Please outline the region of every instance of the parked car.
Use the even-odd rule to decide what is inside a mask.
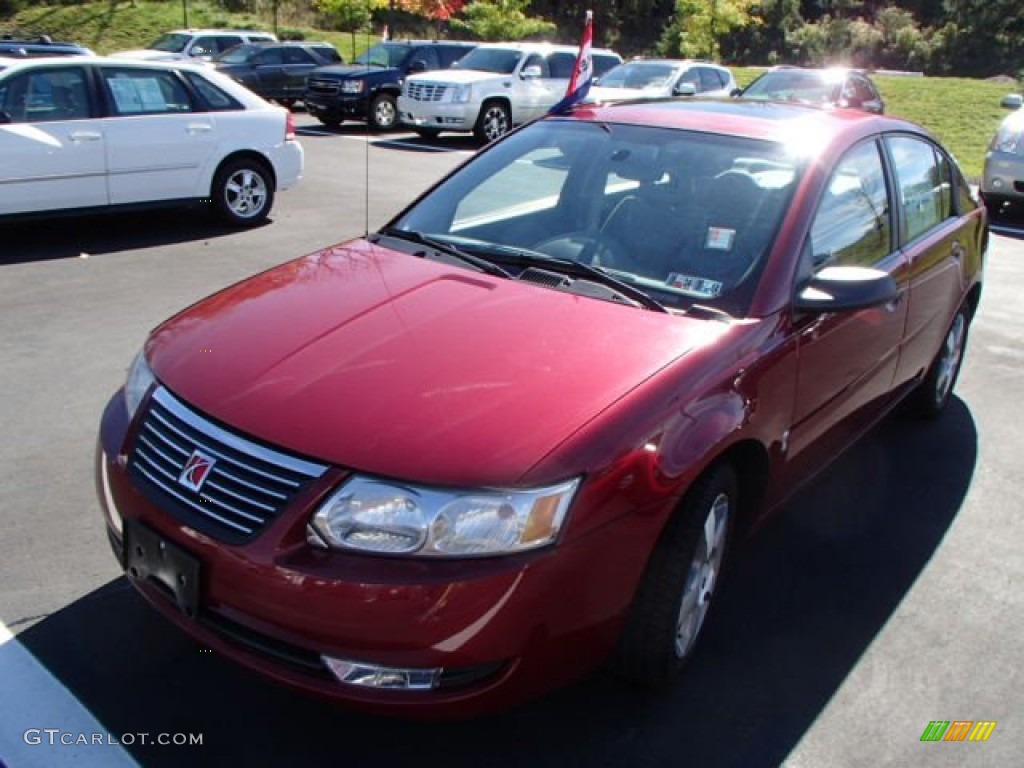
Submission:
[[[161,35],[144,49],[127,50],[114,53],[112,57],[136,59],[151,61],[167,61],[189,59],[207,61],[237,45],[262,42],[276,42],[276,36],[266,32],[249,30],[193,29],[179,29]]]
[[[412,40],[385,42],[375,45],[357,57],[350,66],[332,66],[318,69],[308,76],[303,100],[309,112],[327,126],[336,127],[346,120],[365,120],[373,130],[384,131],[397,127],[398,121],[397,101],[404,80],[409,74],[447,68],[475,47],[477,43],[452,41],[430,41]]]
[[[19,39],[5,34],[0,40],[0,57],[13,58],[45,57],[60,56],[94,55],[91,49],[74,43],[62,41],[54,41],[48,36],[44,35],[29,39]]]
[[[628,99],[699,95],[704,96],[727,97],[738,87],[728,68],[708,62],[689,60],[651,59],[640,59],[623,63],[607,71],[589,91],[589,101],[607,101]]]
[[[496,43],[480,45],[446,71],[413,75],[406,79],[399,102],[400,119],[423,137],[434,138],[442,132],[472,132],[479,142],[493,141],[519,125],[542,115],[563,98],[574,67],[578,49],[570,46],[559,46],[542,43]],[[594,75],[599,77],[622,61],[617,53],[595,48],[592,52]]]
[[[857,109],[877,114],[884,113],[884,102],[877,88],[867,75],[857,70],[839,68],[819,69],[806,69],[789,66],[780,66],[765,72],[742,90],[733,94],[745,99],[791,101],[834,107]]]
[[[950,155],[916,124],[872,115],[738,100],[675,100],[589,107],[538,120],[476,154],[377,232],[289,262],[194,304],[153,331],[102,416],[97,457],[98,488],[110,542],[135,588],[161,612],[203,644],[272,679],[367,709],[406,715],[473,715],[517,702],[579,677],[605,661],[626,678],[657,686],[670,682],[694,654],[735,535],[771,512],[902,400],[935,417],[948,405],[980,296],[987,219]]]
[[[106,58],[86,57],[65,60],[41,59],[14,62],[0,73],[0,216],[90,212],[143,205],[168,205],[202,201],[232,225],[249,226],[262,222],[271,210],[276,190],[285,190],[300,180],[304,153],[296,140],[292,116],[280,107],[272,106],[231,79],[208,68],[187,63],[141,62]]]
[[[288,42],[268,43],[264,42],[238,45],[214,57],[211,61],[216,68],[264,98],[275,100],[289,108],[303,96],[307,75],[318,67],[342,62],[342,58],[332,44],[326,43]]]
[[[1024,112],[1021,108],[1022,100],[1020,94],[1010,94],[1001,101],[1004,107],[1017,110],[1005,118],[990,142],[985,158],[982,183],[979,190],[991,217],[999,217],[1008,204],[1016,205],[1024,202]]]

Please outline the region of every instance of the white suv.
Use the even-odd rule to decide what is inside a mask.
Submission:
[[[518,125],[542,115],[564,96],[577,56],[577,47],[534,43],[482,44],[454,64],[450,69],[412,75],[405,80],[399,104],[400,119],[423,137],[434,138],[442,131],[471,132],[482,142],[493,141]],[[621,57],[611,51],[596,49],[592,52],[595,77],[621,62]]]
[[[256,42],[273,42],[278,39],[272,33],[248,30],[190,29],[180,29],[163,34],[144,49],[120,51],[111,55],[115,57],[148,60],[179,60],[191,58],[209,61],[212,57],[237,45]]]

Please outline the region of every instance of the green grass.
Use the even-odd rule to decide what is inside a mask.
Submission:
[[[874,76],[887,105],[887,112],[919,123],[931,131],[956,157],[967,176],[975,181],[980,178],[987,144],[1006,112],[998,104],[1003,95],[1022,87],[973,79]],[[67,39],[87,45],[100,53],[143,47],[164,32],[184,25],[182,4],[174,0],[156,2],[149,0],[107,0],[77,5],[36,5],[0,21],[0,33],[50,34],[54,39]],[[335,45],[347,62],[377,39],[372,36],[357,34],[354,45],[350,34],[315,29],[316,16],[287,14],[282,10],[277,31],[297,30],[310,40],[327,40]],[[269,15],[231,14],[202,0],[188,0],[189,27],[229,27],[273,30],[273,20]],[[737,82],[742,86],[751,81],[762,68],[733,68]]]

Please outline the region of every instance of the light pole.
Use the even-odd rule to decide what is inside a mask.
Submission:
[[[185,28],[189,27],[188,17],[188,13],[187,0],[182,0],[183,16],[183,24]]]

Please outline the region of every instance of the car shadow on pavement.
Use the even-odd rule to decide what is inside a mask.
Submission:
[[[977,462],[977,432],[965,403],[955,398],[941,420],[922,423],[898,415],[888,419],[805,489],[777,517],[733,550],[732,568],[701,648],[676,686],[657,694],[637,690],[601,673],[513,711],[461,723],[409,723],[357,714],[273,685],[200,648],[145,605],[121,577],[22,632],[18,638],[114,733],[203,733],[202,747],[134,746],[131,751],[144,766],[212,765],[481,766],[774,766],[782,763],[824,708],[922,573],[961,508]]]
[[[187,208],[114,213],[105,215],[29,219],[0,224],[0,265],[88,256],[127,251],[149,247],[217,238],[241,231],[221,224],[200,203]]]

